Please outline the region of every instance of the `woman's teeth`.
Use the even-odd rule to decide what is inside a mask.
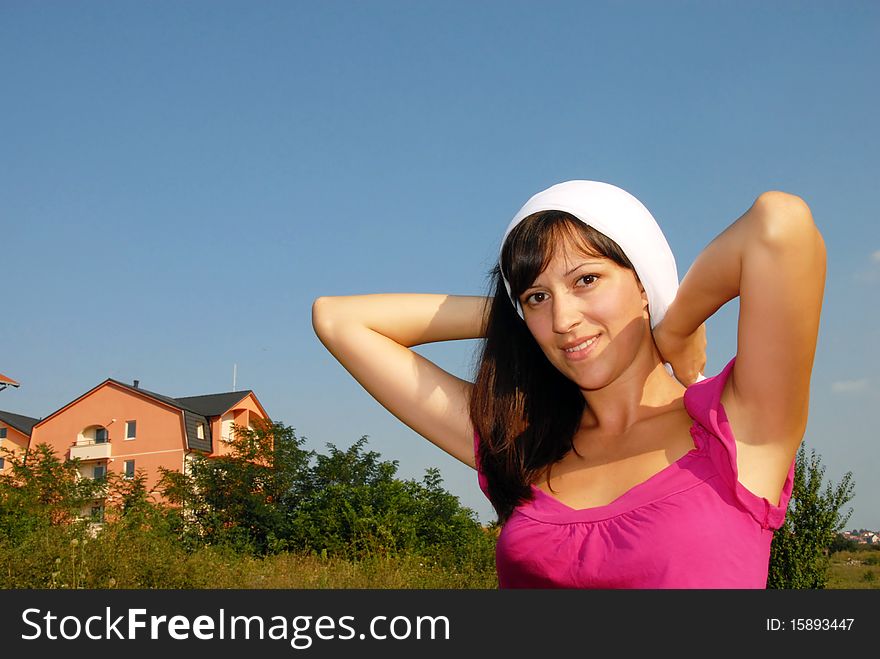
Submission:
[[[566,351],[570,353],[582,350],[590,345],[596,341],[600,337],[596,336],[576,346],[571,348],[567,348]]]

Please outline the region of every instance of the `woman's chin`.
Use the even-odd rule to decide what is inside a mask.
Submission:
[[[599,367],[592,367],[590,368],[582,368],[573,370],[569,368],[565,372],[566,376],[573,382],[583,391],[592,391],[600,389],[607,385],[609,382],[608,374],[603,372]]]

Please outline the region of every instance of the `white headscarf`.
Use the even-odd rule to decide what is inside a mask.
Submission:
[[[629,259],[647,295],[652,329],[661,321],[677,292],[679,284],[675,259],[667,241],[655,219],[644,205],[635,197],[621,188],[603,182],[584,180],[574,180],[557,184],[532,196],[516,214],[508,226],[501,241],[502,248],[509,234],[524,218],[541,211],[557,210],[566,212],[597,230],[617,243]],[[521,318],[523,313],[519,300],[512,295],[509,282],[502,271],[505,286],[512,302]],[[667,371],[672,375],[671,365],[666,364]],[[700,374],[698,380],[704,379]]]

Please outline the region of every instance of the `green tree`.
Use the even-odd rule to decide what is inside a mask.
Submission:
[[[302,549],[354,558],[375,555],[415,554],[448,565],[492,566],[494,553],[494,536],[484,532],[473,511],[462,506],[457,498],[443,489],[439,469],[428,469],[422,481],[397,479],[397,461],[384,461],[378,453],[364,450],[368,439],[363,436],[345,452],[328,443],[329,455],[318,455],[310,474],[309,485],[296,513],[295,544]]]
[[[228,545],[239,550],[263,554],[285,547],[293,519],[291,508],[301,496],[301,491],[306,485],[311,452],[300,448],[305,440],[296,436],[294,429],[281,424],[260,420],[253,429],[234,426],[229,454],[217,457],[201,457],[194,460],[188,473],[163,470],[159,488],[170,503],[179,507],[177,524],[182,538],[191,545],[206,543]]]
[[[423,555],[435,557],[442,562],[459,565],[468,564],[487,569],[494,569],[495,535],[483,529],[472,510],[461,505],[459,499],[443,488],[439,469],[428,468],[421,482],[407,481],[414,505],[410,513],[414,519],[416,544],[414,550]]]
[[[242,551],[264,554],[288,550],[304,551],[350,559],[411,554],[435,559],[445,564],[492,566],[495,536],[484,532],[472,510],[462,507],[458,499],[443,489],[438,469],[429,469],[421,482],[396,478],[397,462],[384,460],[377,452],[366,450],[367,437],[363,437],[345,451],[329,443],[327,455],[305,450],[292,429],[279,423],[268,423],[251,430],[236,427],[229,456],[195,459],[188,473],[165,471],[159,489],[176,508],[170,515],[178,536],[191,550],[206,544],[227,546]]]
[[[778,589],[820,589],[825,587],[831,551],[837,533],[842,530],[852,513],[851,509],[842,515],[841,508],[853,498],[854,490],[851,471],[846,473],[840,483],[833,485],[829,483],[822,488],[825,468],[813,449],[808,457],[803,443],[796,454],[793,489],[783,526],[775,532],[772,544],[767,587]]]
[[[406,494],[404,484],[394,478],[398,464],[393,461],[381,461],[379,453],[363,450],[368,438],[362,437],[347,450],[343,451],[328,443],[329,455],[316,454],[316,459],[307,476],[302,499],[291,509],[295,519],[291,541],[295,548],[354,558],[375,554],[394,554],[411,543],[407,536],[412,532],[412,526],[407,519],[397,513]]]
[[[106,494],[106,482],[80,477],[77,460],[61,460],[48,445],[40,444],[19,455],[3,451],[10,468],[0,476],[0,552],[4,557],[4,568],[0,573],[0,588],[32,588],[81,587],[83,583],[82,559],[90,522],[86,513]]]
[[[41,527],[65,525],[78,520],[84,510],[104,494],[105,482],[79,476],[79,462],[75,460],[61,460],[47,444],[40,444],[21,454],[15,454],[3,448],[4,456],[11,469],[0,475],[0,536],[14,541]]]

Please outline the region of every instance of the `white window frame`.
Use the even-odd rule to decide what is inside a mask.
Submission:
[[[125,460],[123,464],[123,477],[126,479],[130,479],[134,478],[135,474],[135,460]],[[129,476],[128,469],[128,465],[132,464],[131,473]]]
[[[137,431],[136,420],[127,420],[125,423],[125,434],[124,439],[127,441],[135,440]],[[132,423],[134,426],[135,436],[129,436],[129,430]]]

